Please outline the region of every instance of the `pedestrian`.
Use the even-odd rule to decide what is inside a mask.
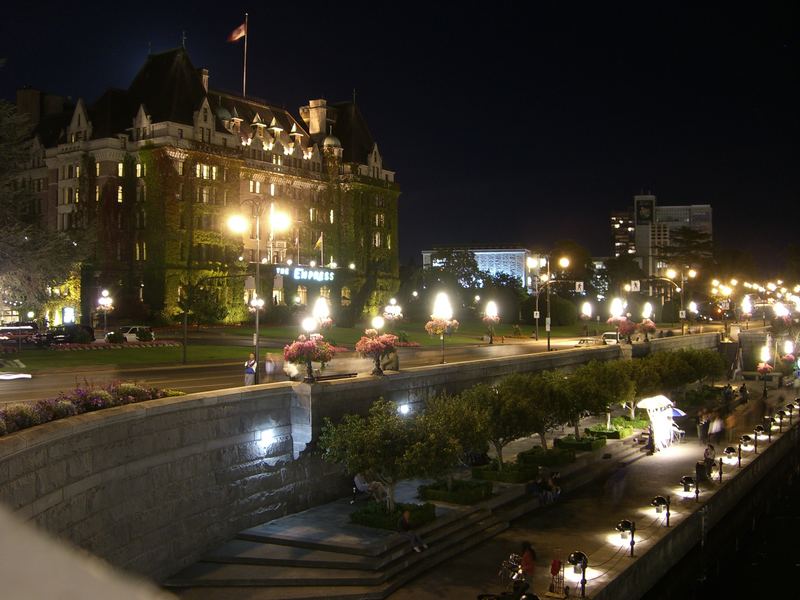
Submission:
[[[267,353],[264,362],[265,378],[264,382],[267,383],[273,382],[275,380],[275,376],[277,372],[277,366],[275,362],[271,353]]]
[[[739,394],[741,398],[742,403],[745,404],[748,402],[749,398],[749,391],[745,383],[742,383],[742,384],[739,389]]]
[[[245,369],[244,384],[245,386],[254,385],[257,366],[257,361],[254,353],[250,353],[248,359],[244,364]]]
[[[709,442],[718,443],[721,441],[724,430],[724,424],[718,413],[714,413],[714,414],[710,421],[708,432],[708,438]]]
[[[413,550],[418,553],[428,548],[428,545],[424,543],[422,539],[413,530],[410,520],[410,510],[404,510],[398,522],[398,531],[405,536],[412,545]]]
[[[704,452],[703,458],[706,469],[706,474],[709,479],[711,476],[712,468],[715,464],[716,460],[715,448],[712,444],[708,444]]]
[[[706,443],[707,430],[708,424],[708,415],[707,411],[702,407],[698,412],[696,418],[697,434],[698,438],[701,443]]]
[[[529,590],[533,588],[533,582],[535,570],[536,554],[530,542],[526,541],[522,543],[522,547],[520,566],[525,579],[529,586]]]

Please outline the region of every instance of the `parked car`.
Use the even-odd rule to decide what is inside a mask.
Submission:
[[[619,336],[618,332],[614,331],[604,332],[601,337],[602,337],[602,343],[606,345],[612,345],[619,344]]]
[[[36,334],[35,341],[37,345],[49,346],[50,344],[73,343],[89,343],[93,342],[95,338],[94,329],[89,326],[74,323],[50,328],[43,332]]]
[[[577,344],[573,347],[580,348],[591,347],[597,345],[601,345],[605,342],[600,338],[592,337],[583,338],[579,339]]]
[[[147,341],[151,341],[155,340],[155,335],[151,327],[140,325],[132,325],[130,326],[124,326],[106,334],[106,341],[109,341],[109,337],[112,333],[121,334],[126,342]]]

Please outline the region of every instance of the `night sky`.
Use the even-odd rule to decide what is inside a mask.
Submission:
[[[662,204],[710,203],[714,210],[715,237],[721,246],[738,245],[771,262],[795,235],[798,194],[799,24],[797,2],[726,3],[710,9],[672,2],[622,4],[613,2],[305,3],[251,2],[247,92],[293,110],[319,96],[334,101],[350,99],[354,91],[389,168],[396,170],[401,187],[401,256],[419,261],[419,250],[436,244],[517,243],[544,249],[560,238],[576,239],[596,255],[610,254],[609,211],[629,207],[633,194],[650,189]],[[183,29],[193,63],[210,68],[211,86],[241,92],[241,44],[226,44],[226,36],[241,22],[248,5],[233,2],[123,3],[112,10],[109,4],[38,2],[4,9],[0,25],[0,96],[13,100],[15,88],[26,85],[92,101],[107,87],[126,87],[146,58],[149,43],[155,53],[179,45]]]

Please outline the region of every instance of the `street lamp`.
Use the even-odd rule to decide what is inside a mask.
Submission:
[[[680,292],[680,312],[684,314],[684,318],[681,321],[681,329],[682,335],[685,335],[685,321],[686,311],[685,298],[686,278],[693,279],[699,274],[695,269],[691,268],[687,269],[683,267],[680,271],[681,285],[676,291]],[[670,268],[666,272],[667,277],[671,280],[676,279],[678,273],[674,268]]]
[[[378,331],[379,331],[384,327],[385,323],[385,321],[383,317],[379,316],[375,316],[371,321],[372,328]]]
[[[487,302],[484,314],[484,321],[487,326],[489,334],[489,345],[493,344],[494,327],[499,321],[498,307],[495,301],[491,300]]]
[[[433,310],[431,318],[438,321],[442,321],[447,324],[453,319],[453,311],[447,294],[443,292],[439,292],[435,298]],[[444,335],[445,331],[440,332],[441,348],[441,364],[445,364],[444,355]]]
[[[107,333],[107,313],[111,310],[113,310],[113,299],[111,298],[107,289],[102,289],[101,296],[98,300],[98,310],[103,313],[104,321],[104,332]]]
[[[546,299],[547,303],[546,334],[547,332],[547,350],[551,351],[551,313],[550,286],[553,282],[553,278],[551,274],[550,265],[552,258],[548,256],[547,263],[547,280],[545,284],[547,293]],[[557,264],[563,269],[569,268],[570,263],[570,259],[567,257],[560,257]]]

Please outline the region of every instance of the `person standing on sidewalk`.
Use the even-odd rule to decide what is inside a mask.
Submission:
[[[264,383],[269,383],[275,381],[275,377],[277,369],[277,366],[273,358],[271,353],[267,353],[265,359],[264,366],[265,372],[265,376]]]
[[[704,452],[704,463],[706,467],[706,473],[708,478],[712,477],[711,476],[712,468],[715,464],[716,460],[716,455],[714,446],[712,444],[708,444]]]
[[[244,364],[245,371],[244,372],[244,385],[246,386],[255,385],[255,377],[257,366],[257,361],[254,353],[250,353],[248,359]]]

